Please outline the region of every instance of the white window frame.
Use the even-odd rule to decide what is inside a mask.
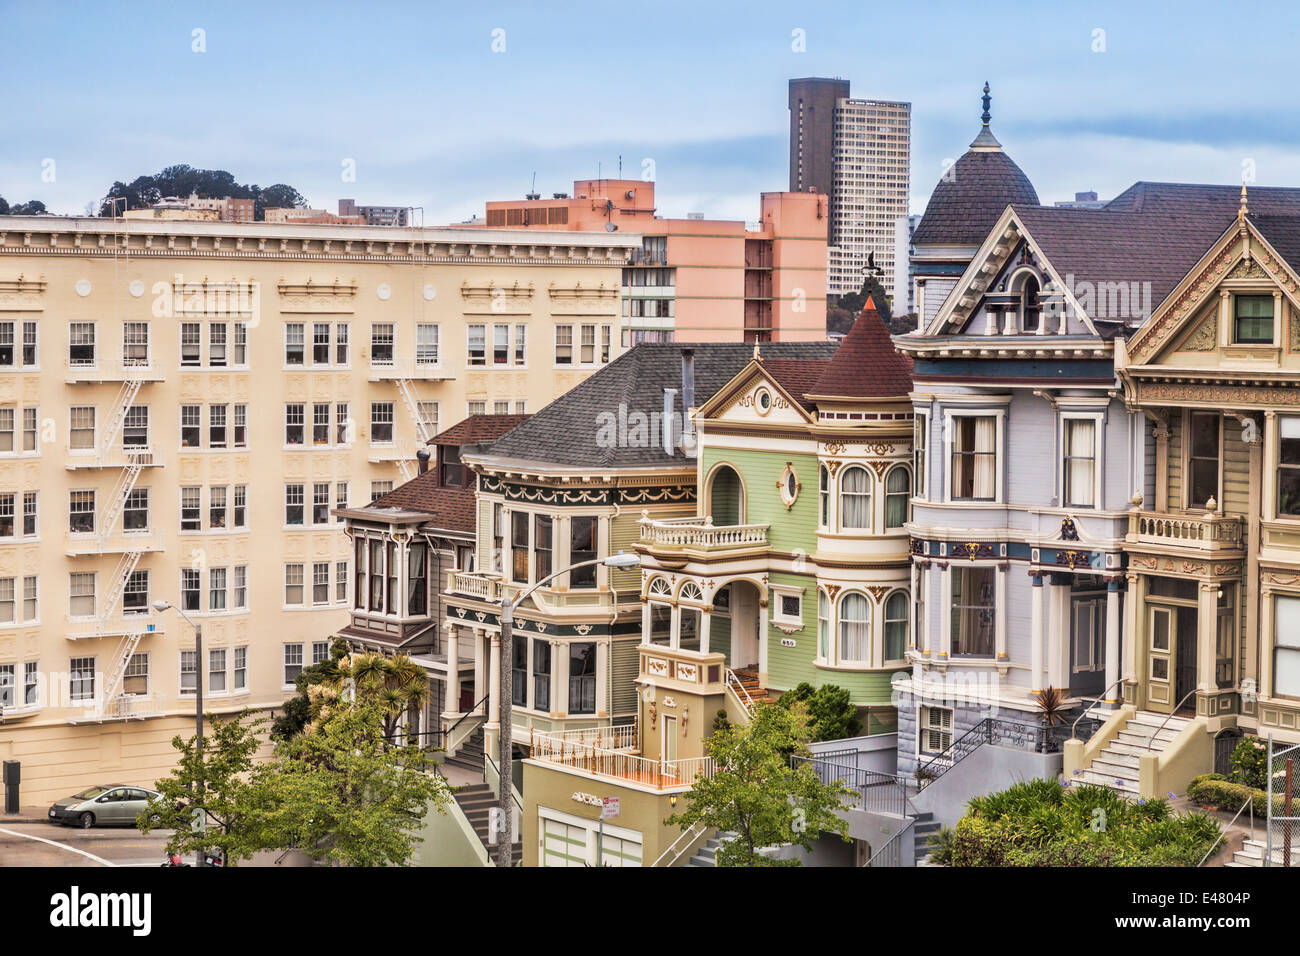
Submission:
[[[961,408],[948,407],[944,408],[944,463],[943,468],[944,490],[943,502],[965,506],[999,506],[1005,504],[1004,467],[1006,460],[1006,407],[998,407],[985,404],[977,407]],[[995,460],[994,465],[995,493],[992,499],[966,499],[953,496],[953,483],[952,460],[956,420],[962,418],[976,418],[995,417]]]
[[[772,609],[772,623],[780,625],[802,627],[804,623],[803,616],[803,599],[806,588],[787,585],[771,584],[770,588],[773,596]],[[799,614],[795,616],[785,615],[782,610],[782,597],[796,597],[799,602]]]
[[[1098,510],[1102,507],[1103,477],[1103,451],[1104,447],[1103,432],[1106,417],[1104,411],[1090,412],[1062,410],[1057,424],[1058,474],[1056,492],[1057,500],[1061,508],[1085,508],[1091,510]],[[1065,494],[1067,465],[1066,458],[1066,441],[1067,425],[1069,421],[1094,421],[1093,450],[1093,486],[1092,491],[1093,503],[1089,505],[1067,503]]]

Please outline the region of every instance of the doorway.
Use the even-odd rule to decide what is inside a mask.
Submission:
[[[664,716],[662,720],[663,732],[662,747],[661,751],[663,760],[668,763],[675,762],[678,758],[678,737],[677,733],[678,719],[674,716]]]
[[[729,586],[731,609],[731,651],[729,665],[733,670],[756,666],[759,658],[759,596],[757,588],[748,581],[735,581]]]
[[[744,523],[745,517],[744,488],[738,473],[730,466],[720,465],[713,473],[710,484],[709,512],[715,526],[734,526]]]

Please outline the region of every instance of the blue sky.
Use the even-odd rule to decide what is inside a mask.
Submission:
[[[912,208],[919,213],[947,158],[959,157],[978,130],[980,86],[993,84],[993,130],[1048,203],[1090,188],[1109,198],[1137,179],[1235,183],[1248,160],[1260,185],[1300,185],[1300,114],[1293,103],[1295,44],[1300,11],[1288,4],[1002,3],[681,3],[669,0],[635,4],[315,2],[311,3],[70,3],[0,0],[5,32],[5,132],[0,144],[0,194],[12,202],[40,198],[55,212],[78,213],[112,183],[180,162],[229,170],[241,182],[288,182],[331,211],[340,195],[364,202],[422,206],[427,224],[456,221],[482,211],[484,200],[522,197],[536,171],[538,192],[568,191],[573,179],[616,175],[639,176],[644,159],[654,160],[661,214],[756,219],[759,192],[788,186],[786,80],[796,76],[839,76],[851,79],[853,96],[908,100],[913,104]],[[356,163],[356,182],[340,179],[345,158]],[[504,29],[505,52],[493,52],[493,29]],[[791,49],[794,30],[805,31],[806,52]],[[202,30],[205,52],[194,52],[194,30]],[[41,178],[50,158],[55,181]]]

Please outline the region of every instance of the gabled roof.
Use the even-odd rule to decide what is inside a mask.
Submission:
[[[891,336],[872,299],[868,297],[863,309],[818,380],[806,392],[817,398],[881,398],[906,396],[912,389],[913,360],[898,353],[894,346]]]
[[[475,492],[472,484],[464,489],[439,487],[435,470],[431,470],[401,485],[372,502],[363,510],[374,512],[376,518],[382,519],[383,508],[404,512],[418,512],[429,516],[420,523],[432,530],[458,532],[473,536],[475,529]]]
[[[807,410],[812,411],[815,407],[814,403],[807,399],[806,395],[825,372],[830,363],[830,359],[765,359],[761,360],[763,367],[773,380],[792,396],[797,403]]]
[[[479,414],[470,416],[430,439],[428,444],[451,446],[460,446],[487,441],[494,441],[527,420],[530,416],[526,414]]]
[[[753,356],[754,346],[742,343],[650,343],[637,345],[535,414],[482,452],[489,457],[569,468],[588,468],[594,471],[618,469],[690,465],[690,458],[665,455],[657,434],[644,444],[609,440],[601,431],[602,423],[625,421],[631,414],[662,415],[665,388],[682,388],[682,352],[688,348],[694,351],[694,402],[698,408],[746,366]],[[830,359],[836,346],[828,342],[779,342],[760,345],[763,361]],[[675,410],[681,412],[681,394],[677,395]]]
[[[1248,218],[1263,237],[1294,271],[1300,272],[1300,204],[1296,204],[1296,215],[1261,215],[1249,214]]]

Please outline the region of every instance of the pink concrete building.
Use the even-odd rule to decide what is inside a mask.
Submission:
[[[744,221],[656,218],[653,181],[600,179],[574,182],[573,194],[556,194],[549,200],[530,193],[524,200],[487,202],[484,228],[635,232],[643,237],[641,251],[633,254],[623,273],[623,335],[625,347],[646,341],[802,341],[826,338],[827,196],[815,193],[772,192],[760,194],[760,221],[749,226]]]

